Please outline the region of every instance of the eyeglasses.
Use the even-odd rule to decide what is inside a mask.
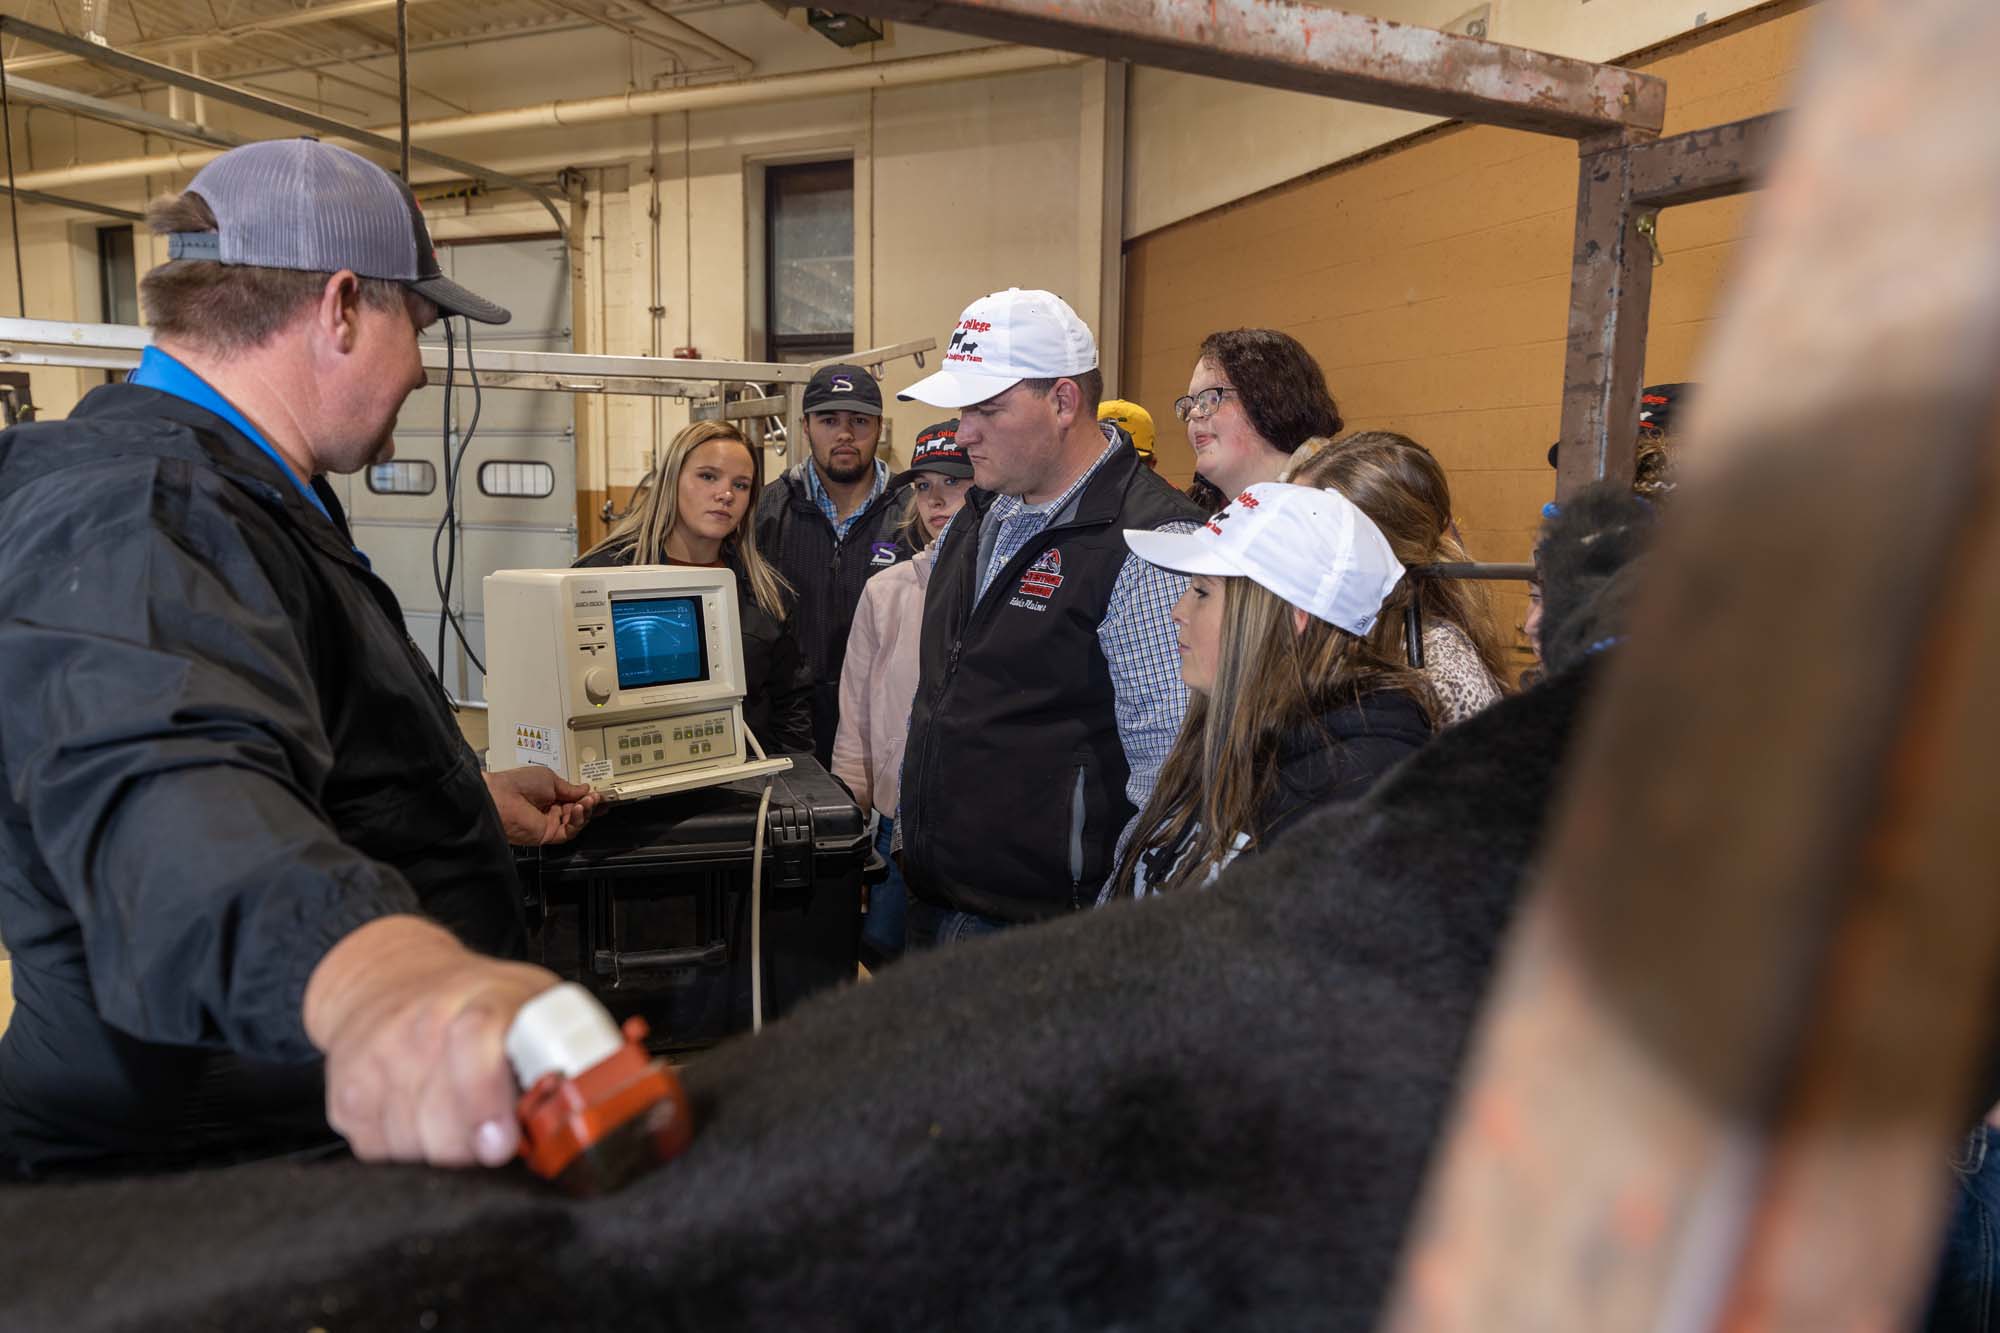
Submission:
[[[1237,394],[1235,389],[1224,387],[1211,387],[1192,395],[1179,398],[1174,404],[1175,415],[1184,423],[1192,419],[1206,419],[1214,414],[1225,396]]]

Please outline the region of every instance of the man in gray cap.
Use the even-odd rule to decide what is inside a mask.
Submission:
[[[415,200],[397,178],[350,152],[306,139],[253,144],[222,155],[148,217],[172,256],[141,283],[156,342],[129,381],[93,390],[69,417],[0,434],[0,933],[13,953],[16,1013],[0,1047],[0,1179],[199,1164],[322,1149],[338,1131],[363,1158],[501,1164],[515,1149],[514,1088],[500,1046],[512,1014],[556,978],[507,957],[525,942],[509,845],[570,837],[595,799],[540,768],[483,776],[390,591],[355,548],[326,473],[350,473],[389,456],[398,408],[424,380],[417,333],[443,314],[504,323],[509,313],[443,278]]]

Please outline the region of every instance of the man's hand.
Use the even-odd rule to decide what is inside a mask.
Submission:
[[[570,783],[540,765],[527,766],[483,775],[510,844],[521,846],[538,846],[563,842],[575,837],[606,802],[606,798],[587,785]]]
[[[415,916],[391,916],[372,921],[348,935],[329,951],[309,978],[303,1011],[307,1035],[326,1056],[327,1118],[363,1161],[420,1161],[442,1166],[505,1165],[518,1151],[517,1087],[503,1050],[505,1033],[522,1004],[559,983],[555,975],[539,967],[487,958],[467,950],[447,930]]]

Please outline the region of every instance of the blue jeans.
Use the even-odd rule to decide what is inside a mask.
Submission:
[[[869,886],[869,903],[861,934],[864,958],[871,966],[892,960],[902,954],[905,948],[907,889],[902,875],[890,853],[894,822],[890,817],[882,816],[875,848],[888,866],[887,879]]]
[[[1945,1250],[1922,1329],[1924,1333],[2000,1333],[2000,1249],[2000,1131],[1983,1124],[1969,1135],[1952,1163],[1956,1183],[1954,1212],[1946,1235]]]
[[[913,950],[963,942],[1008,929],[1011,923],[980,915],[937,906],[913,898],[908,905],[908,947]]]

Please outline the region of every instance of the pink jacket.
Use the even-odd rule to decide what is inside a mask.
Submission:
[[[898,809],[901,770],[919,669],[919,645],[925,590],[930,575],[932,550],[927,549],[908,562],[899,563],[871,577],[864,586],[849,637],[839,690],[840,721],[832,754],[832,772],[850,786],[863,809],[873,808],[892,818]]]

